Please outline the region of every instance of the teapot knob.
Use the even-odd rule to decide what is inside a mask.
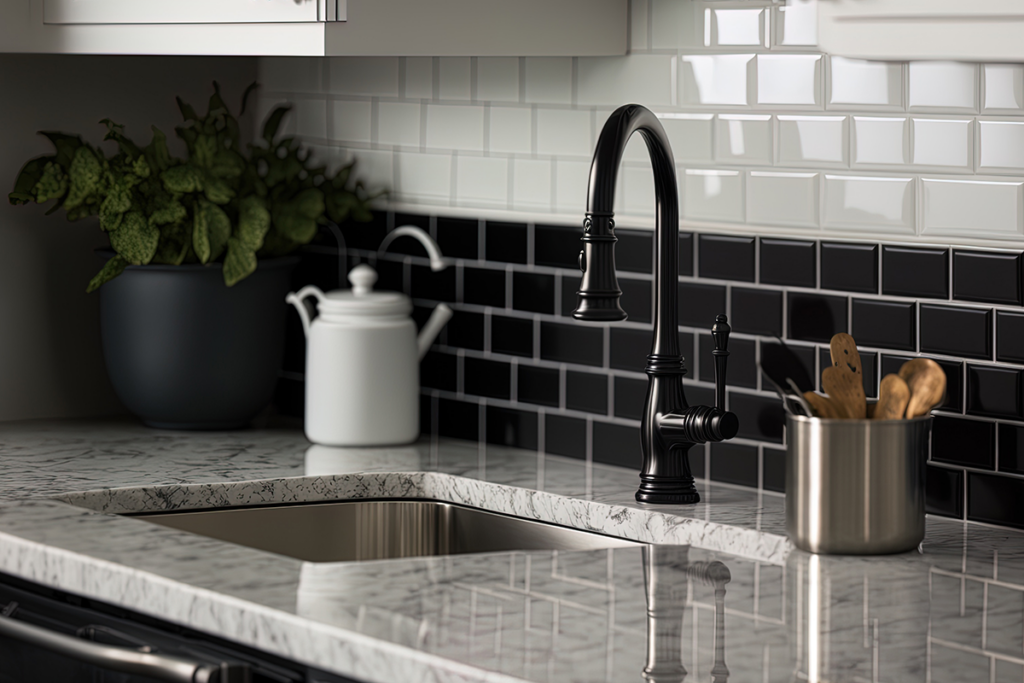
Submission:
[[[360,264],[350,271],[348,278],[352,286],[353,295],[363,295],[371,292],[374,284],[378,278],[376,271],[370,266],[365,264]]]

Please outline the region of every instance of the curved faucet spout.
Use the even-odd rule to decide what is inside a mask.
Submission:
[[[650,379],[641,432],[643,462],[637,499],[642,502],[671,503],[694,503],[699,501],[687,459],[687,451],[697,443],[733,438],[738,428],[738,420],[722,406],[688,406],[683,391],[682,377],[687,371],[679,350],[677,295],[678,291],[678,198],[674,162],[668,138],[656,115],[639,104],[621,106],[608,118],[599,137],[590,170],[587,205],[579,264],[583,274],[574,318],[586,321],[613,321],[627,318],[620,304],[621,293],[615,272],[613,204],[618,170],[626,144],[632,135],[639,131],[646,143],[653,167],[656,205],[655,248],[655,303],[654,340],[645,371]],[[715,379],[724,398],[727,333],[715,337],[721,359]],[[724,314],[718,321],[727,328]]]

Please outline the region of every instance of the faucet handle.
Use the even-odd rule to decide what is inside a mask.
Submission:
[[[716,407],[725,412],[726,394],[726,377],[728,350],[728,341],[731,330],[725,314],[719,314],[711,331],[714,341],[714,349],[712,353],[715,365]]]

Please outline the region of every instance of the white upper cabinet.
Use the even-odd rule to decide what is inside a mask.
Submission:
[[[1024,59],[1024,0],[816,0],[819,19],[819,45],[825,51],[834,55],[879,60],[915,60],[934,59],[968,61],[1019,61]]]
[[[91,54],[238,55],[316,56],[337,55],[441,56],[597,56],[626,54],[628,0],[33,0],[0,0],[0,52]]]

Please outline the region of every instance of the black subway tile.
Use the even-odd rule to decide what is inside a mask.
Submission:
[[[427,394],[421,393],[419,400],[419,421],[421,434],[434,434],[433,409],[433,398]]]
[[[457,391],[457,355],[447,354],[434,351],[429,351],[424,357],[420,364],[420,382],[423,387],[453,392]]]
[[[931,460],[938,462],[987,469],[995,469],[995,423],[936,415],[933,420],[932,433],[932,447]]]
[[[614,378],[614,416],[622,418],[640,420],[643,415],[648,386],[648,381],[644,379],[637,379],[618,376]]]
[[[786,344],[786,346],[800,361],[806,372],[807,376],[810,380],[812,388],[817,388],[818,384],[819,374],[816,370],[816,347],[799,346],[794,344]],[[778,346],[777,342],[761,340],[762,352],[762,357],[765,357],[765,347],[770,346]],[[773,390],[770,384],[766,379],[762,386],[766,390]],[[793,378],[800,384],[806,381]]]
[[[726,312],[726,290],[725,286],[700,284],[685,282],[679,284],[678,291],[678,309],[679,325],[710,329],[718,315]]]
[[[992,353],[992,336],[991,311],[926,304],[920,304],[921,352],[936,353],[972,358],[989,359]]]
[[[433,271],[427,266],[414,265],[411,269],[411,292],[413,298],[449,302],[454,302],[456,297],[456,269],[452,267],[439,271]]]
[[[603,374],[566,371],[566,409],[605,415],[608,410],[608,398],[607,393],[608,383],[607,376]]]
[[[387,233],[387,212],[381,211],[373,211],[371,221],[365,223],[349,220],[340,225],[347,247],[351,249],[377,250]]]
[[[274,390],[273,405],[280,414],[291,417],[303,417],[305,413],[305,381],[284,377],[279,377]]]
[[[561,310],[560,312],[562,316],[571,317],[573,312],[577,308],[578,298],[577,293],[581,283],[581,277],[575,276],[561,276]]]
[[[828,343],[837,332],[847,332],[847,299],[843,297],[804,293],[790,292],[788,296],[789,336],[795,339]]]
[[[445,257],[477,260],[479,253],[478,247],[479,237],[479,221],[474,219],[444,218],[438,217],[436,223],[437,243]]]
[[[583,233],[582,228],[576,227],[541,225],[536,225],[534,236],[534,262],[538,265],[578,269],[578,256],[583,247],[581,240]]]
[[[728,386],[738,386],[752,388],[756,388],[758,370],[756,358],[756,341],[748,339],[731,338],[728,347],[730,354],[727,358],[726,378]],[[700,357],[699,379],[704,382],[715,383],[715,367],[712,353],[714,346],[712,335],[699,334]]]
[[[378,275],[378,279],[374,286],[375,291],[390,291],[405,292],[404,273],[404,264],[399,261],[383,260],[379,259],[375,267]]]
[[[487,406],[486,413],[486,439],[487,443],[536,451],[538,447],[538,417],[535,412],[492,406]]]
[[[494,398],[509,400],[511,390],[511,368],[510,363],[467,357],[463,359],[464,365],[464,389],[466,393]]]
[[[541,357],[546,360],[597,366],[603,366],[603,330],[598,327],[593,327],[582,324],[541,322]]]
[[[586,420],[570,417],[549,414],[545,416],[544,435],[544,449],[546,453],[574,458],[582,460],[586,459],[586,438],[587,424]]]
[[[533,356],[533,321],[528,319],[491,316],[491,348],[492,352],[529,357]]]
[[[513,309],[541,313],[554,314],[554,276],[545,274],[517,272],[513,274]]]
[[[438,431],[439,435],[475,441],[479,440],[479,407],[476,403],[472,403],[444,398],[440,398],[438,404]]]
[[[764,446],[762,457],[763,466],[762,485],[765,490],[783,493],[785,492],[785,486],[786,450]]]
[[[426,306],[414,305],[411,315],[418,330],[421,330],[431,316],[434,310],[433,306]]]
[[[729,410],[737,415],[739,422],[738,436],[742,438],[782,443],[785,420],[781,400],[775,397],[748,394],[730,391],[728,397]]]
[[[505,286],[506,282],[506,271],[500,270],[473,268],[465,267],[463,271],[463,300],[467,303],[501,308],[505,308],[506,302]]]
[[[642,453],[639,427],[593,421],[593,461],[597,463],[624,467],[638,471],[642,464]]]
[[[765,284],[786,285],[813,288],[817,286],[817,244],[812,241],[793,240],[770,238],[760,238],[760,282]]]
[[[1021,253],[1006,253],[960,250],[953,250],[953,298],[961,300],[1021,305],[1022,301],[1021,284]]]
[[[761,334],[781,337],[783,332],[782,323],[782,292],[763,289],[753,289],[734,287],[731,293],[732,304],[730,322],[734,331],[753,334]]]
[[[1024,426],[1004,423],[999,423],[998,428],[998,445],[999,455],[998,469],[1002,472],[1010,472],[1024,475]]]
[[[945,249],[932,249],[891,246],[882,246],[882,294],[942,299],[948,298],[949,288],[949,251]]]
[[[873,293],[878,293],[878,245],[821,242],[821,288],[846,291]]]
[[[929,465],[926,468],[926,513],[961,519],[963,514],[964,485],[963,481],[964,471]]]
[[[994,475],[968,472],[967,519],[982,522],[1024,529],[1024,507],[1019,503],[1024,497],[1024,479]]]
[[[447,339],[447,345],[452,346],[477,350],[483,350],[484,336],[484,314],[456,310],[446,327]]]
[[[628,278],[619,278],[619,283],[622,294],[620,302],[622,308],[627,312],[629,321],[647,323],[652,322],[653,314],[653,286],[651,281]]]
[[[706,405],[711,406],[715,405],[715,387],[691,384],[687,384],[683,387],[688,405]]]
[[[863,385],[866,396],[870,398],[876,398],[877,394],[879,378],[877,373],[878,363],[878,353],[858,350],[861,360],[863,376]],[[826,347],[819,349],[819,364],[822,370],[832,364],[830,349]],[[820,375],[817,379],[818,390],[825,391],[820,385]]]
[[[699,277],[706,278],[753,282],[755,275],[755,243],[753,237],[743,237],[719,235],[699,235],[698,259],[699,263]]]
[[[486,260],[524,264],[527,263],[527,225],[515,223],[492,222],[488,221],[485,227],[486,249]]]
[[[706,444],[699,444],[694,446],[688,451],[687,456],[691,475],[696,478],[701,479],[707,479],[707,474],[705,464]]]
[[[946,400],[938,407],[955,412],[962,412],[962,401],[963,388],[962,375],[962,362],[942,359],[933,359],[943,368],[947,378]],[[881,368],[879,380],[889,374],[897,374],[904,363],[912,359],[912,357],[903,356],[883,355],[881,359]]]
[[[914,302],[896,302],[860,299],[854,299],[852,303],[852,335],[858,344],[870,346],[912,351],[916,350],[916,311]]]
[[[559,371],[555,369],[523,365],[519,365],[518,370],[517,383],[518,401],[554,407],[559,407]]]
[[[750,446],[731,443],[712,443],[710,455],[710,480],[757,488],[758,483],[758,450],[756,446]]]
[[[1022,418],[1021,389],[1022,372],[1017,369],[967,364],[967,413],[993,417]]]
[[[616,229],[616,235],[619,240],[615,248],[616,268],[621,271],[649,274],[653,273],[653,233],[649,231],[622,229]],[[575,262],[572,267],[578,267]]]
[[[694,271],[693,262],[693,253],[694,235],[691,233],[680,233],[679,237],[678,260],[679,276],[692,276]]]
[[[1002,311],[996,311],[996,348],[997,360],[1018,363],[1024,363],[1024,314],[1018,312]]]

